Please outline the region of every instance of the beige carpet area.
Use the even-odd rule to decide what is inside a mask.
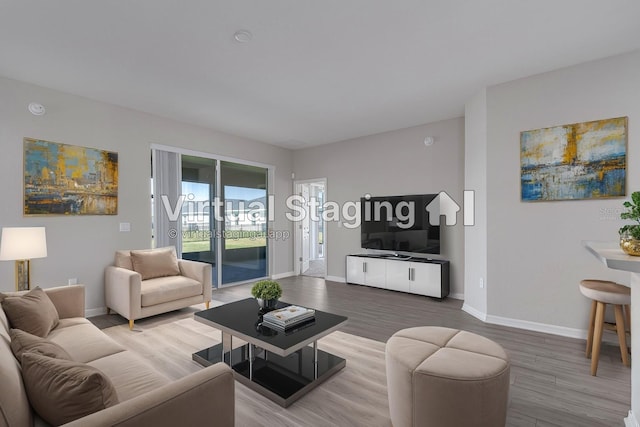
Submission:
[[[236,425],[244,427],[259,426],[388,426],[392,425],[389,419],[384,360],[384,343],[337,331],[319,341],[319,348],[347,359],[347,366],[318,387],[286,409],[281,407],[242,385],[236,382]],[[203,368],[191,359],[192,353],[220,342],[220,332],[193,319],[193,313],[197,310],[189,309],[136,322],[136,330],[130,331],[127,325],[112,326],[102,331],[127,348],[141,354],[152,365],[170,377],[176,379]],[[216,414],[211,414],[214,421]]]

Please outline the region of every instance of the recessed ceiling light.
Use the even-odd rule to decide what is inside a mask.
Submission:
[[[239,30],[234,33],[234,38],[237,42],[242,43],[246,43],[252,40],[252,36],[253,37],[251,32],[247,30]]]

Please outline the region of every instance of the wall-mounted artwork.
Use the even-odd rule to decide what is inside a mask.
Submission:
[[[24,215],[116,215],[118,198],[118,153],[34,139],[24,138]]]
[[[521,132],[521,201],[545,201],[621,197],[625,197],[627,136],[627,117],[614,118]]]

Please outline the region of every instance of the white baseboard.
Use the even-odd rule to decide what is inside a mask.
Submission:
[[[640,424],[636,418],[632,410],[630,410],[627,417],[624,419],[625,425],[625,427],[640,427]]]
[[[275,280],[276,280],[288,277],[295,276],[295,272],[291,271],[283,273],[280,273],[272,275],[272,279]]]
[[[85,317],[92,317],[105,314],[107,313],[107,311],[106,307],[103,307],[99,308],[85,309]]]
[[[586,339],[587,331],[582,329],[577,329],[542,323],[491,315],[486,315],[486,322],[488,323],[528,330],[579,339]]]
[[[325,279],[326,280],[334,282],[342,283],[346,283],[346,279],[344,277],[332,276],[326,276]]]
[[[463,293],[453,293],[448,295],[448,298],[450,298],[458,300],[464,300],[465,298]]]
[[[465,303],[462,307],[462,310],[476,318],[484,322],[486,322],[487,317],[486,313],[483,312],[472,307]]]
[[[462,310],[480,320],[487,323],[516,328],[526,330],[573,338],[585,340],[587,336],[587,329],[582,329],[570,328],[549,324],[510,318],[492,315],[488,315],[466,304],[463,303]],[[602,338],[602,342],[618,345],[617,335],[613,334],[604,334]]]

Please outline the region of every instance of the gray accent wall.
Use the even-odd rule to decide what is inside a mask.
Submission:
[[[2,152],[0,159],[0,226],[46,226],[49,257],[32,261],[32,284],[47,287],[66,285],[69,278],[76,278],[87,286],[87,308],[90,313],[104,309],[104,290],[103,281],[104,267],[112,263],[116,249],[149,248],[151,243],[150,172],[150,145],[154,143],[267,164],[275,166],[274,182],[270,192],[275,195],[276,218],[271,228],[292,233],[291,225],[285,217],[285,200],[291,191],[292,154],[290,150],[140,112],[5,78],[0,78],[0,145]],[[70,216],[24,217],[22,211],[23,137],[28,137],[75,145],[115,151],[119,153],[119,197],[118,216]],[[292,240],[271,241],[274,247],[271,274],[283,274],[293,270]],[[0,291],[9,291],[15,289],[13,261],[0,261]],[[26,109],[29,102],[39,102],[47,108],[46,115],[39,117],[33,116]],[[132,232],[119,232],[119,222],[130,222]]]
[[[464,118],[448,120],[306,149],[294,151],[295,179],[300,180],[319,178],[327,178],[327,200],[336,202],[341,206],[346,202],[358,202],[366,193],[376,196],[437,193],[445,191],[462,206],[464,175]],[[338,222],[329,222],[327,228],[327,276],[345,278],[345,258],[348,254],[365,252],[360,246],[360,228],[350,229]],[[461,297],[464,291],[464,232],[462,222],[462,211],[459,211],[456,226],[442,226],[442,257],[451,261],[451,293]],[[429,147],[424,146],[424,139],[428,136],[434,137],[435,143]]]

